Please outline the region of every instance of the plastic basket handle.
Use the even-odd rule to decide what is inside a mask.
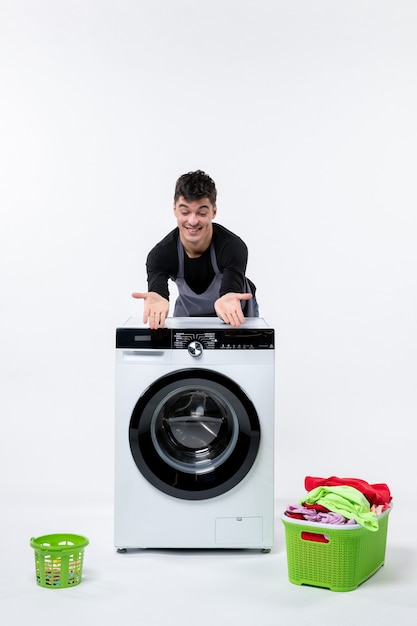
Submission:
[[[53,546],[49,544],[45,544],[39,545],[34,546],[36,550],[39,550],[43,552],[62,552],[69,549],[73,548],[75,544],[71,542],[65,542],[65,544],[60,545],[62,544],[55,545]],[[34,539],[31,540],[34,541]]]
[[[301,534],[301,539],[308,541],[323,543],[329,543],[329,537],[326,535],[312,532],[302,531]]]

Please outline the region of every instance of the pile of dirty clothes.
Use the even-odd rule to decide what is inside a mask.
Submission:
[[[379,527],[378,517],[392,506],[392,497],[388,485],[384,483],[376,484],[369,484],[366,480],[355,478],[342,478],[335,476],[325,478],[306,476],[304,483],[307,493],[297,504],[288,506],[285,512],[286,516],[297,519],[324,524],[358,524],[371,531],[377,531]]]

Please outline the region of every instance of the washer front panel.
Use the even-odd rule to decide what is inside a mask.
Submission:
[[[239,548],[271,549],[274,536],[274,422],[275,348],[274,333],[262,318],[248,318],[240,328],[232,328],[213,318],[167,318],[165,329],[150,332],[139,318],[130,318],[116,333],[115,402],[115,494],[114,544],[118,549],[141,548]]]

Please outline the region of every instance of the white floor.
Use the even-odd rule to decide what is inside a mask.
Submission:
[[[371,578],[354,591],[342,593],[312,587],[292,585],[288,580],[284,530],[279,517],[287,502],[277,500],[276,505],[276,537],[274,549],[268,554],[250,551],[175,551],[161,550],[135,551],[119,555],[113,547],[113,509],[111,500],[85,502],[74,499],[70,504],[55,494],[53,507],[44,496],[37,499],[35,495],[23,504],[11,496],[2,502],[1,539],[0,613],[8,626],[26,624],[35,626],[52,623],[61,625],[94,623],[159,625],[164,623],[175,624],[221,625],[230,623],[246,626],[294,625],[331,623],[338,626],[375,622],[379,626],[414,623],[417,616],[417,553],[414,527],[416,518],[408,511],[394,506],[389,522],[385,565]],[[86,549],[82,583],[71,589],[44,589],[35,583],[33,551],[29,544],[30,537],[52,532],[73,532],[86,535],[91,542]]]

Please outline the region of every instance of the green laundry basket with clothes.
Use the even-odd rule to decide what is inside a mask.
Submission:
[[[84,548],[90,543],[86,537],[74,534],[51,534],[30,539],[30,545],[34,549],[35,559],[35,563],[36,581],[39,586],[46,588],[64,588],[73,587],[81,583],[84,555]]]

